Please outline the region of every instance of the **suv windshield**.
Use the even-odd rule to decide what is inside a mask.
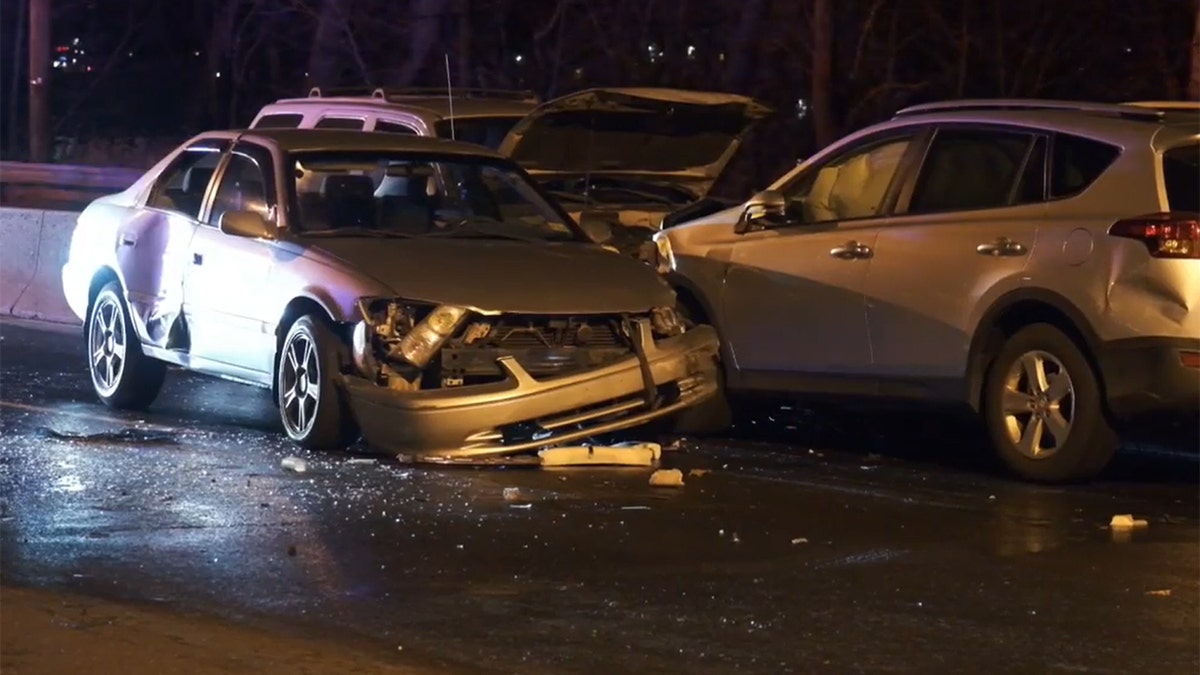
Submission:
[[[313,236],[481,237],[507,239],[554,241],[586,241],[585,237],[574,225],[542,197],[528,179],[507,161],[467,156],[415,156],[409,153],[351,152],[295,152],[290,158],[294,200],[290,222],[296,231]]]
[[[482,145],[494,150],[498,149],[507,134],[522,117],[511,116],[477,117],[472,116],[465,118],[443,119],[435,123],[435,131],[437,136]]]

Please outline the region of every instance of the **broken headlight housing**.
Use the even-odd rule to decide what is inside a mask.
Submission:
[[[665,232],[659,232],[653,236],[656,252],[655,269],[660,274],[665,274],[675,269],[675,259],[670,241]]]
[[[672,307],[658,307],[651,310],[651,323],[655,333],[661,335],[670,337],[679,335],[685,332],[686,328],[683,320],[678,311]]]
[[[358,371],[369,375],[380,371],[381,361],[402,369],[422,369],[427,366],[442,346],[463,324],[472,312],[468,308],[452,305],[429,306],[406,303],[400,299],[362,298],[357,303],[363,320],[355,326],[353,337],[353,357]]]

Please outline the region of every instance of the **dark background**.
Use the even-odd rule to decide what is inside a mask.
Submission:
[[[245,126],[261,104],[283,96],[302,95],[310,85],[444,85],[447,58],[457,86],[530,88],[545,98],[596,85],[653,85],[730,91],[755,95],[781,113],[758,129],[742,159],[760,183],[837,135],[888,116],[904,104],[956,97],[1040,97],[1107,101],[1184,98],[1188,94],[1192,40],[1198,25],[1195,0],[53,0],[52,50],[62,64],[52,70],[52,129],[56,160],[144,166],[182,138],[208,128]],[[0,61],[3,65],[3,156],[20,159],[26,148],[27,0],[0,0]]]

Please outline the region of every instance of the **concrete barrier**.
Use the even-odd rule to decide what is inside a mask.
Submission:
[[[0,311],[11,316],[63,323],[80,324],[68,305],[62,291],[61,268],[67,257],[71,238],[78,214],[74,212],[0,208]]]

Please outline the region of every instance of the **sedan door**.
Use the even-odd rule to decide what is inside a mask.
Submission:
[[[274,261],[274,248],[271,242],[225,234],[219,228],[222,214],[233,211],[255,211],[270,223],[275,223],[277,201],[271,152],[265,148],[248,142],[238,142],[218,176],[218,184],[211,205],[191,244],[189,269],[184,290],[185,304],[193,356],[220,363],[229,368],[223,373],[264,383],[270,381],[275,347],[274,327],[278,317],[268,285]]]
[[[1039,221],[1045,214],[1044,192],[1047,138],[1033,131],[998,127],[948,126],[937,130],[913,183],[902,191],[896,216],[880,229],[866,284],[875,375],[886,380],[906,380],[918,387],[948,386],[947,392],[955,391],[966,371],[974,326],[993,299],[1022,285],[1022,274],[1037,236]]]
[[[745,387],[787,390],[825,390],[835,377],[860,375],[870,370],[871,358],[864,287],[880,220],[885,217],[895,197],[894,182],[904,162],[909,162],[920,130],[910,127],[865,138],[800,173],[782,191],[788,203],[785,217],[761,230],[747,232],[733,245],[721,300],[723,334]]]

